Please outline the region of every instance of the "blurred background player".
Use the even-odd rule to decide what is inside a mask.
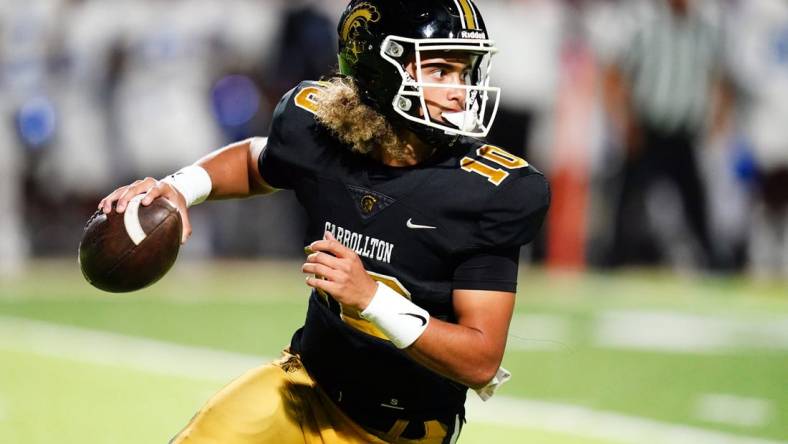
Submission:
[[[756,0],[737,3],[734,14],[735,25],[739,30],[739,35],[731,40],[730,65],[743,98],[739,110],[740,162],[745,163],[749,158],[754,165],[754,179],[752,218],[749,230],[749,247],[750,267],[754,275],[764,278],[788,277],[788,126],[784,122],[784,117],[788,115],[788,3],[777,0]]]
[[[46,148],[52,144],[56,121],[51,98],[53,86],[50,82],[49,71],[52,53],[48,44],[54,37],[61,2],[39,2],[32,4],[21,1],[11,1],[0,4],[0,119],[0,175],[2,180],[0,195],[0,274],[13,274],[23,270],[35,238],[26,217],[26,208],[38,206],[40,202],[25,203],[29,196],[27,185],[35,171],[44,160]]]

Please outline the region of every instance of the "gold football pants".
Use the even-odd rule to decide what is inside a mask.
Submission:
[[[364,429],[341,411],[306,372],[298,357],[285,352],[282,358],[274,362],[249,371],[231,383],[214,396],[195,416],[182,432],[171,440],[171,444],[380,444],[388,443],[407,444],[430,444],[455,443],[459,432],[457,424],[452,429],[452,437],[446,435],[451,428],[437,421],[425,422],[426,437],[414,441],[399,436],[409,423],[404,420],[396,421],[388,431],[376,431]]]

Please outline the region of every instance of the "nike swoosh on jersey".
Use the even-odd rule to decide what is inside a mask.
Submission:
[[[408,219],[406,223],[406,226],[411,229],[437,229],[437,227],[433,226],[424,225],[420,225],[412,223],[412,219]]]
[[[427,319],[423,316],[417,314],[411,313],[400,313],[400,315],[410,316],[418,319],[422,322],[422,326],[426,325],[427,323]]]

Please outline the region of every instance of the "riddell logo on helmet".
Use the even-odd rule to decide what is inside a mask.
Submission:
[[[486,33],[482,31],[470,31],[465,30],[461,31],[461,38],[468,39],[486,39]]]

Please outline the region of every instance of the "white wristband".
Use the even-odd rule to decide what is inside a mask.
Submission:
[[[195,165],[191,165],[183,168],[177,172],[162,179],[162,181],[170,184],[183,195],[186,201],[187,207],[201,203],[206,200],[212,190],[212,182],[210,176],[204,168]]]
[[[379,282],[374,297],[367,307],[360,313],[361,317],[371,322],[383,332],[397,348],[403,349],[409,346],[421,336],[428,326],[430,317],[429,313],[386,285]]]

